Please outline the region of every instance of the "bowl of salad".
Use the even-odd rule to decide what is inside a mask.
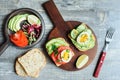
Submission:
[[[18,9],[14,11],[9,15],[5,24],[5,34],[10,41],[11,42],[15,45],[21,48],[29,48],[35,46],[42,38],[44,34],[45,26],[44,21],[41,15],[36,11],[32,9],[28,8],[20,8],[22,9]]]

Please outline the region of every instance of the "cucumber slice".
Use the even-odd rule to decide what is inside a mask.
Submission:
[[[28,22],[33,25],[34,24],[40,25],[41,23],[40,19],[34,15],[29,15],[27,18]]]
[[[78,41],[73,40],[75,39],[70,38],[72,42],[76,47],[77,48],[80,50],[82,46],[81,46],[76,42]]]
[[[95,42],[94,41],[90,41],[89,46],[88,45],[89,49],[90,49],[94,47],[95,46]]]
[[[91,35],[92,33],[93,32],[89,29],[85,29],[84,32],[86,32]]]
[[[93,34],[91,36],[90,44],[89,48],[93,48],[95,45],[95,38]]]
[[[85,23],[83,23],[77,27],[76,30],[80,33],[86,29],[87,27]]]
[[[71,38],[76,39],[76,38],[79,34],[79,32],[75,29],[73,29],[70,34],[71,36]]]

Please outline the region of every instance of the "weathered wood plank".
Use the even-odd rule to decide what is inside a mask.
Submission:
[[[64,70],[57,68],[48,56],[44,48],[44,44],[50,31],[53,27],[53,26],[50,20],[42,6],[42,4],[49,0],[0,0],[0,43],[4,41],[2,33],[3,28],[2,27],[4,17],[12,11],[19,8],[25,8],[25,7],[34,9],[38,11],[42,16],[45,22],[45,34],[43,38],[40,43],[33,47],[37,47],[41,49],[42,49],[46,56],[47,60],[47,64],[45,68],[40,72],[40,74],[39,78],[35,79],[36,80],[80,80],[119,80],[119,76],[120,72],[119,67],[120,69],[120,60],[119,56],[120,48],[120,40],[119,42],[120,36],[120,27],[119,29],[120,21],[120,4],[119,6],[120,1],[118,0],[54,0],[54,1],[63,17],[65,21],[72,20],[81,21],[86,23],[92,28],[96,35],[98,39],[98,51],[96,56],[93,62],[86,68],[82,70],[73,72],[64,71]],[[28,78],[30,77],[24,78],[19,76],[18,77],[14,71],[14,62],[17,57],[22,54],[29,49],[20,49],[11,44],[6,50],[2,56],[0,56],[0,80],[33,80],[33,78]],[[109,47],[106,58],[98,79],[94,78],[92,75],[99,56],[104,44],[104,40],[106,31],[109,27],[113,27],[116,28],[116,32],[114,36],[114,38]]]

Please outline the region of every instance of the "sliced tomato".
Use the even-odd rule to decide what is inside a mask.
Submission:
[[[10,39],[12,39],[12,41],[16,41],[17,42],[18,41],[19,43],[18,39],[19,41],[22,35],[23,34],[19,31],[14,34],[10,35]]]
[[[29,45],[28,44],[28,40],[25,34],[23,33],[25,32],[21,32],[22,34],[21,39],[21,43],[25,46]]]
[[[16,33],[17,34],[11,35],[12,39],[16,41],[20,39],[20,34]]]
[[[58,52],[61,53],[62,51],[67,49],[72,51],[70,47],[68,46],[61,46],[58,48]]]
[[[20,47],[25,47],[25,45],[21,43],[18,43],[14,42],[14,44]]]
[[[55,57],[55,53],[54,52],[50,55],[52,59],[57,66],[60,66],[62,64],[57,63],[57,58]]]
[[[68,49],[69,50],[73,53],[72,55],[74,55],[73,51],[72,50],[69,46],[60,46],[58,49],[58,53],[60,53],[64,50]],[[58,57],[59,59],[59,56]]]
[[[57,66],[59,66],[63,64],[65,64],[65,62],[61,61],[62,60],[57,58],[57,56],[60,54],[58,53],[56,57],[54,52],[50,55],[52,59]]]
[[[51,55],[52,60],[55,62],[57,60],[55,56],[54,51]]]
[[[10,40],[16,45],[20,47],[24,47],[28,45],[28,40],[26,36],[22,30],[17,31],[15,34],[10,35]]]
[[[72,49],[69,46],[60,46],[57,50],[58,51],[58,54],[55,54],[55,52],[52,52],[52,54],[50,55],[55,64],[58,66],[62,65],[62,64],[66,64],[66,62],[64,62],[61,60],[61,53],[63,50],[66,50],[66,49],[70,50],[73,53]],[[74,55],[74,54],[73,55]]]

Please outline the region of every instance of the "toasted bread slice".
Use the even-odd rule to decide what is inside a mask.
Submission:
[[[46,43],[46,49],[48,53],[48,54],[56,65],[56,66],[60,66],[66,63],[62,62],[64,63],[60,63],[58,59],[56,58],[54,54],[56,54],[57,57],[57,54],[59,54],[57,51],[58,48],[62,46],[65,46],[70,47],[69,43],[63,38],[61,37],[57,37],[59,38],[54,38],[50,40]],[[57,52],[58,53],[56,53],[56,52]]]
[[[69,45],[65,40],[64,38],[60,37],[58,38],[54,38],[50,40],[46,43],[46,49],[49,55],[51,55],[53,51],[58,48],[60,46],[69,46]],[[53,49],[54,49],[54,50],[53,50]]]
[[[92,44],[91,43],[91,47],[87,49],[82,49],[81,47],[77,42],[76,40],[75,42],[74,38],[73,40],[69,34],[68,35],[69,39],[70,38],[72,42],[79,51],[87,51],[89,49],[93,48],[95,44],[96,43]],[[95,41],[96,40],[93,34],[92,35],[92,39]]]
[[[68,35],[68,37],[72,42],[76,48],[80,51],[86,51],[93,48],[95,45],[95,40],[96,42],[94,34],[93,35],[92,30],[89,29],[85,23],[83,23],[81,24],[75,29],[71,30],[71,31]],[[83,36],[87,35],[86,39],[84,39],[86,38],[81,36],[85,35]],[[83,41],[81,42],[80,40],[84,40],[84,43]]]
[[[36,49],[33,49],[29,51],[24,55],[22,57],[18,58],[18,62],[21,64],[28,76],[33,77],[38,77],[39,75],[40,70],[46,63],[45,57],[41,51],[39,49],[35,48]]]

